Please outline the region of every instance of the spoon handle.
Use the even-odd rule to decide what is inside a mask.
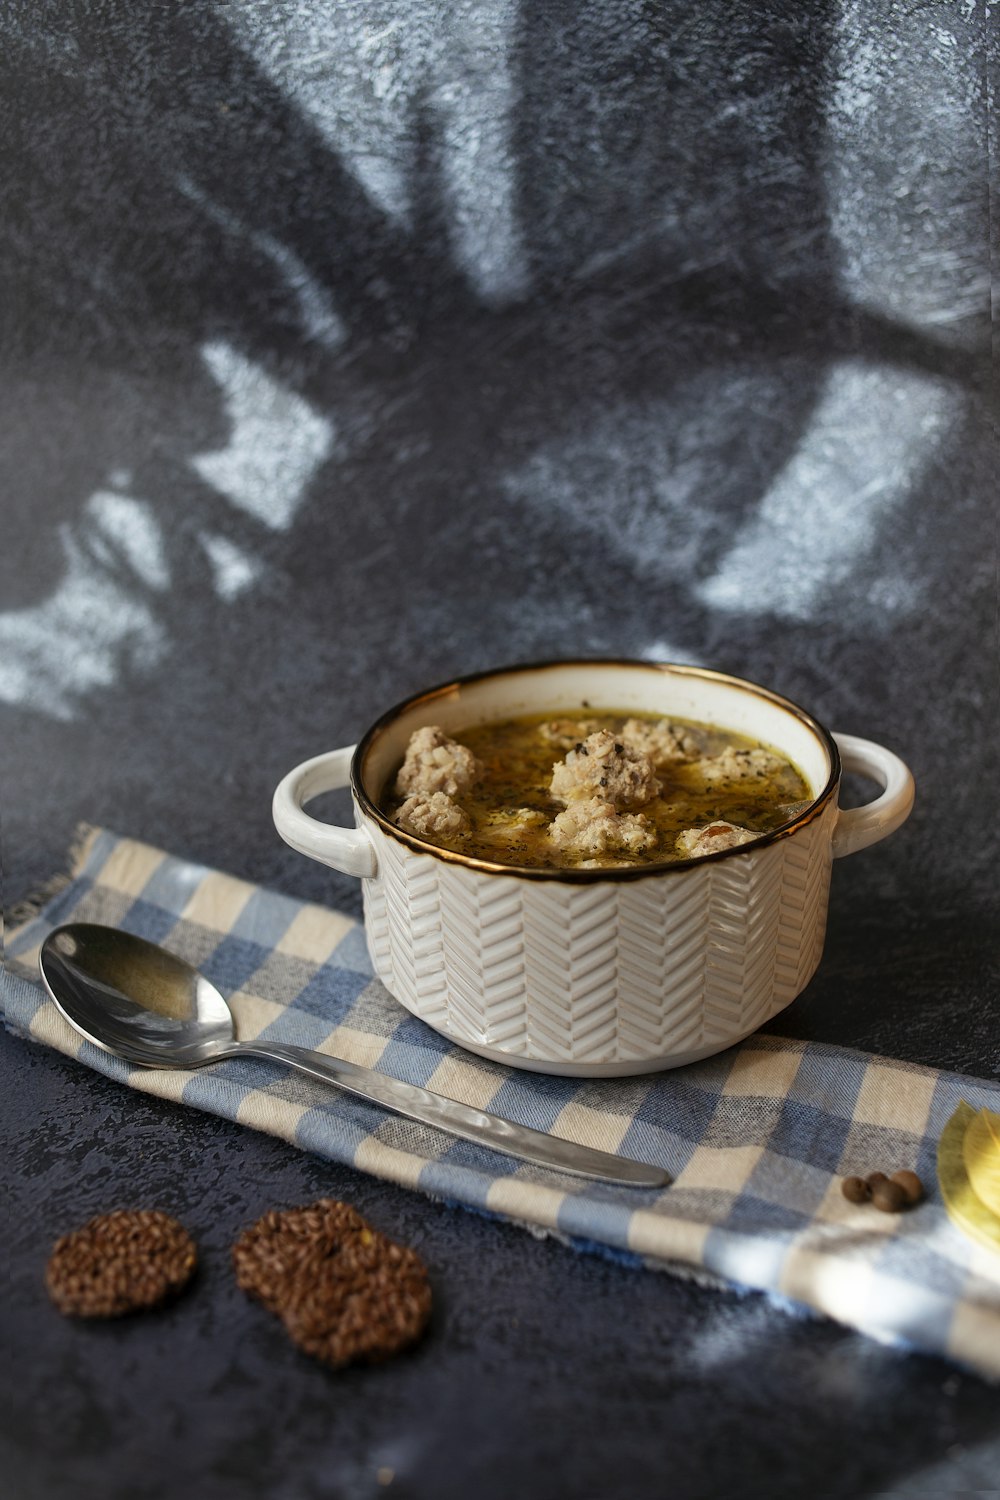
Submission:
[[[660,1188],[668,1186],[672,1179],[663,1169],[552,1136],[341,1059],[285,1044],[249,1042],[239,1044],[239,1052],[283,1063],[311,1077],[336,1086],[349,1093],[381,1105],[398,1114],[533,1163],[571,1173],[620,1184]]]

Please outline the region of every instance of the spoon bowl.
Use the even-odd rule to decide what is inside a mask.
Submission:
[[[665,1170],[549,1135],[327,1054],[269,1041],[238,1042],[233,1015],[223,995],[191,965],[152,942],[104,925],[77,923],[55,928],[43,942],[39,959],[41,977],[52,1000],[72,1027],[96,1046],[134,1065],[165,1069],[192,1069],[234,1057],[254,1057],[279,1063],[420,1122],[517,1157],[566,1172],[630,1186],[665,1188],[672,1180]]]
[[[182,960],[156,944],[109,927],[79,923],[55,929],[44,942],[40,958],[41,976],[55,1004],[74,1028],[98,1047],[137,1065],[189,1069],[227,1055],[236,1042],[234,1018],[224,997],[207,979]]]

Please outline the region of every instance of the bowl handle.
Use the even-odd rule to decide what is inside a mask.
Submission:
[[[365,829],[347,828],[325,823],[308,815],[302,805],[322,793],[349,785],[351,763],[355,746],[349,746],[320,755],[300,764],[285,776],[276,789],[272,804],[272,815],[278,833],[292,848],[345,874],[367,878],[375,877],[378,860],[372,843]]]
[[[834,733],[845,770],[865,776],[878,782],[883,788],[882,794],[873,801],[860,807],[840,810],[832,841],[832,852],[835,858],[852,853],[884,838],[900,826],[908,816],[914,803],[914,780],[906,764],[888,749],[862,738]]]

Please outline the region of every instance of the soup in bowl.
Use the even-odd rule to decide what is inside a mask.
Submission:
[[[565,661],[507,668],[453,681],[414,696],[380,716],[356,745],[318,755],[291,770],[274,793],[273,812],[278,833],[298,851],[362,880],[367,942],[375,972],[402,1005],[454,1042],[478,1054],[524,1068],[578,1076],[622,1075],[673,1067],[711,1055],[745,1037],[791,1002],[809,982],[822,954],[832,861],[887,836],[907,818],[913,801],[913,778],[899,757],[870,741],[832,733],[796,704],[759,685],[707,669],[632,661]],[[335,827],[308,815],[310,799],[345,784],[351,787],[356,827]],[[882,793],[864,807],[840,809],[837,798],[844,768],[877,781]],[[415,796],[443,815],[405,816],[403,808]]]
[[[515,867],[546,869],[607,869],[687,859],[744,843],[782,826],[809,804],[809,787],[795,766],[778,751],[716,726],[658,716],[599,713],[588,708],[576,713],[529,715],[470,727],[453,739],[435,724],[413,731],[403,761],[380,805],[395,825],[442,848]]]

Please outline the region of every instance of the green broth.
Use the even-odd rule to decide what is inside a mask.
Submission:
[[[790,821],[813,796],[798,769],[776,750],[746,736],[690,720],[670,719],[671,728],[690,732],[699,742],[699,759],[656,767],[662,793],[637,809],[656,830],[656,844],[641,853],[615,853],[588,860],[553,847],[546,830],[565,805],[549,793],[554,765],[564,757],[567,749],[545,737],[542,727],[556,720],[578,726],[580,742],[598,727],[618,736],[629,717],[654,725],[662,721],[659,715],[585,711],[575,714],[548,712],[457,730],[452,737],[472,751],[484,768],[480,781],[454,798],[469,818],[469,829],[451,837],[437,836],[427,841],[477,859],[530,868],[618,867],[668,863],[690,857],[674,849],[680,833],[722,820],[763,835]],[[781,763],[765,776],[747,781],[707,781],[700,761],[722,754],[729,746],[740,751],[766,750]],[[502,814],[528,808],[544,819],[536,826],[518,827],[513,835]],[[405,799],[392,793],[393,775],[382,800],[382,809],[391,820]]]

